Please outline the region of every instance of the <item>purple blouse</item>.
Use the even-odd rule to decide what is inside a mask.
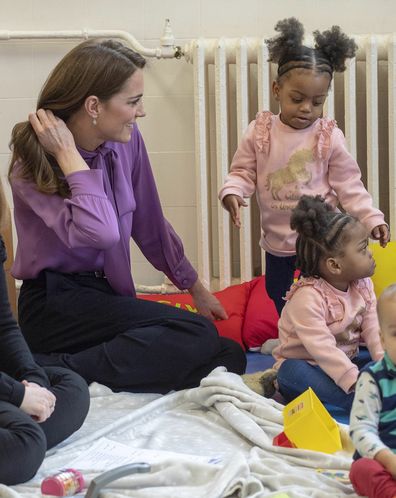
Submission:
[[[18,242],[12,273],[16,279],[35,279],[42,270],[49,269],[61,272],[75,272],[103,270],[113,289],[121,295],[136,295],[130,269],[130,236],[134,239],[144,255],[156,269],[163,271],[179,289],[189,289],[197,279],[197,274],[184,254],[182,242],[164,217],[143,138],[135,124],[130,141],[125,143],[106,142],[92,152],[78,149],[91,170],[78,171],[67,176],[72,197],[65,199],[56,194],[50,195],[39,192],[33,182],[18,178],[18,162],[14,168],[11,181],[14,203],[14,212]]]

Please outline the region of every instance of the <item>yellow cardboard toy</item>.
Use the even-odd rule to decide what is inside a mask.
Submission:
[[[307,390],[288,404],[283,408],[284,426],[284,431],[287,437],[297,448],[306,449],[328,453],[333,453],[342,449],[339,427],[335,421],[330,415],[312,389]]]

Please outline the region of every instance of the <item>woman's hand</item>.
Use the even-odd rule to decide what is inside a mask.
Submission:
[[[234,194],[229,194],[224,197],[222,201],[224,208],[230,213],[231,219],[233,223],[237,228],[241,228],[240,211],[240,206],[247,207],[247,203],[239,196]]]
[[[38,423],[42,423],[50,417],[53,412],[55,407],[56,397],[48,390],[34,383],[23,380],[22,382],[25,387],[25,393],[20,408],[23,411],[34,418]]]
[[[382,224],[377,226],[373,229],[371,234],[372,236],[375,240],[379,240],[380,242],[381,247],[386,247],[386,246],[390,239],[390,232],[388,227],[386,224]]]
[[[46,152],[54,156],[63,172],[65,176],[73,172],[85,169],[89,169],[87,165],[77,150],[73,135],[63,120],[57,117],[49,110],[40,109],[35,113],[29,113],[29,121],[35,132],[40,143]]]
[[[199,313],[204,316],[210,320],[222,319],[226,319],[228,318],[227,314],[218,299],[205,288],[199,279],[195,283],[189,290],[189,291],[193,298],[195,304]]]

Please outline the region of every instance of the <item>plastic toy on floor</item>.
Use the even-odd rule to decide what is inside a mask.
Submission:
[[[335,421],[330,415],[312,389],[308,388],[305,392],[286,405],[283,411],[284,423],[284,432],[289,440],[298,448],[307,449],[329,453],[333,453],[342,449],[342,445],[339,427]]]
[[[289,440],[284,432],[282,432],[273,438],[273,445],[276,446],[287,447],[296,448],[296,446]]]
[[[75,469],[69,468],[61,471],[57,474],[49,476],[42,481],[41,486],[41,491],[42,495],[49,495],[58,497],[69,496],[76,494],[83,490],[85,483],[82,473]]]

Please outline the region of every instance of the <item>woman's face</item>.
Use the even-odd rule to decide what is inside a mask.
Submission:
[[[120,92],[116,94],[108,100],[99,104],[97,122],[95,128],[101,140],[106,141],[112,141],[125,143],[130,140],[132,131],[137,118],[145,116],[142,99],[144,88],[143,70],[137,69],[132,76],[128,78]]]

